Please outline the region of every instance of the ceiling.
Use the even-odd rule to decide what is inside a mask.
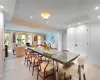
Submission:
[[[11,21],[13,14],[15,8],[16,0],[0,0],[0,6],[1,6],[5,7],[3,9],[5,17],[5,21]]]
[[[75,25],[79,23],[84,24],[82,23],[88,22],[94,20],[96,20],[99,15],[100,17],[100,10],[97,10],[93,9],[97,6],[99,6],[100,8],[100,0],[16,0],[16,4],[15,9],[13,16],[12,23],[14,19],[21,20],[23,20],[31,24],[35,23],[36,24],[48,27],[49,28],[63,29],[69,25]],[[41,17],[41,13],[44,13],[42,12],[47,12],[51,14],[51,15],[46,21]],[[34,17],[31,20],[30,16]],[[34,25],[33,26],[34,28]],[[58,25],[60,26],[57,26]]]

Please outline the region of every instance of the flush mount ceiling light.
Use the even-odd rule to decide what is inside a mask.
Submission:
[[[5,7],[1,5],[0,4],[0,8],[3,9]]]
[[[82,23],[77,23],[80,25]]]
[[[31,19],[34,17],[30,16]]]
[[[56,25],[59,26],[61,25]]]
[[[100,19],[100,16],[98,16],[98,19]]]
[[[95,6],[95,10],[98,10],[99,9],[98,5],[96,8]]]
[[[50,17],[50,14],[48,13],[43,13],[42,12],[41,17],[46,20]]]
[[[70,27],[70,26],[71,25],[67,26]]]
[[[47,24],[49,23],[47,22],[46,22]]]

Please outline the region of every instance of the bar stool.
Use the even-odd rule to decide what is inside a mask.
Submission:
[[[80,55],[77,59],[77,63],[79,64],[75,64],[71,63],[70,65],[64,65],[62,68],[62,70],[60,70],[61,74],[62,72],[64,76],[63,77],[64,80],[71,80],[73,76],[74,77],[78,77],[79,79],[80,80],[81,80],[82,76],[84,80],[86,80],[84,69],[84,65],[86,61],[87,57],[81,56]]]

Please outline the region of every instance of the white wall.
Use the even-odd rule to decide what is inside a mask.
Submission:
[[[18,25],[7,23],[5,25],[5,30],[9,30],[18,31],[30,32],[37,33],[47,34],[49,32],[58,32],[55,30],[51,30],[53,31],[49,30],[42,29],[34,28],[26,27]]]
[[[75,52],[75,28],[73,27],[71,27],[67,29],[67,50],[72,51],[70,52]]]
[[[3,75],[4,67],[4,55],[3,51],[4,47],[4,33],[3,35],[4,31],[4,15],[2,11],[0,11],[0,77],[4,76]]]
[[[100,21],[98,21],[96,22],[90,23],[90,28],[89,41],[89,55],[88,53],[89,61],[90,63],[95,64],[100,66]]]
[[[82,55],[84,55],[88,56],[88,58],[87,62],[93,64],[100,66],[100,21],[96,21],[89,23],[85,26],[87,27],[85,30],[85,28],[82,30],[79,29],[79,28],[76,30],[75,31],[76,27],[72,27],[67,29],[67,48],[69,51],[82,53]],[[76,48],[75,45],[77,42],[78,46]],[[86,29],[88,29],[87,33],[86,30]],[[78,33],[76,36],[77,31]],[[77,48],[78,47],[80,48]]]
[[[62,33],[62,48],[63,50],[67,50],[67,28],[65,32],[64,30]]]
[[[7,21],[11,21],[14,11],[16,2],[16,0],[0,0],[0,5],[4,6],[3,10],[4,12],[6,22]]]
[[[60,30],[58,33],[58,51],[62,51],[62,32]]]
[[[57,43],[58,41],[58,32],[50,32],[50,31],[45,34],[47,34],[46,37],[46,42],[49,43],[53,43],[53,42]],[[53,41],[52,39],[53,36]]]

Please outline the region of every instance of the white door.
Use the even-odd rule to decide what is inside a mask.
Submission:
[[[77,53],[84,55],[88,54],[87,53],[88,45],[88,30],[87,26],[82,25],[77,27],[76,26],[75,33],[75,48],[77,49],[75,49]]]
[[[69,28],[67,30],[67,50],[72,51],[70,52],[75,52],[75,28],[73,27]]]

